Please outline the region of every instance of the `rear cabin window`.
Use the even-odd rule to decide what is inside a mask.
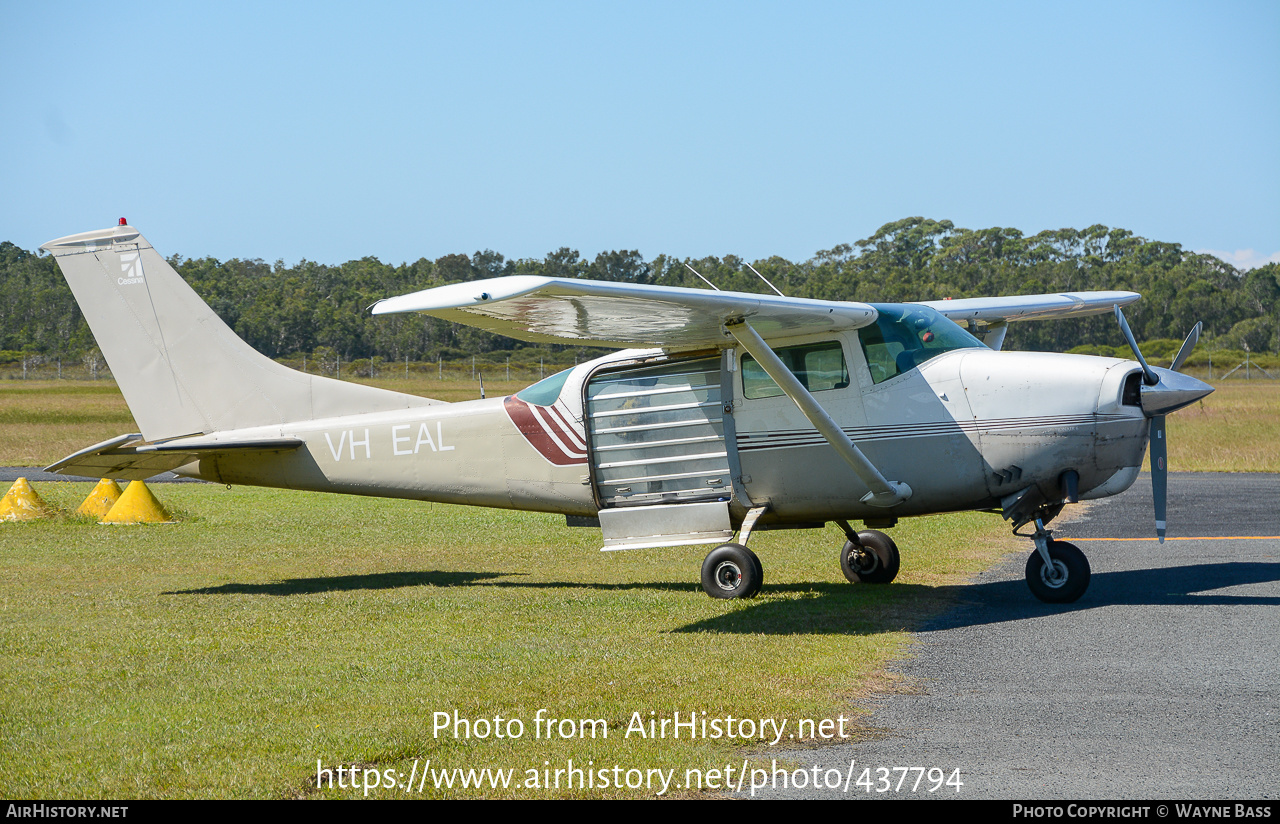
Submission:
[[[516,393],[516,398],[531,404],[541,406],[554,405],[573,369],[566,369],[542,380]]]
[[[810,392],[844,388],[849,385],[849,374],[840,341],[827,341],[817,343],[786,347],[775,350],[779,358]],[[785,394],[783,390],[771,379],[757,361],[748,354],[742,357],[742,373],[745,397],[749,399],[769,398]]]

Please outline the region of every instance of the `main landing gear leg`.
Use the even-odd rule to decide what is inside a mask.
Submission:
[[[876,530],[854,531],[846,519],[835,521],[846,534],[847,540],[840,552],[840,564],[846,578],[852,583],[888,584],[895,578],[900,568],[900,554],[895,542],[886,534]]]
[[[1031,536],[1036,548],[1029,556],[1026,567],[1026,580],[1031,591],[1039,600],[1049,603],[1071,603],[1080,598],[1088,588],[1091,572],[1087,557],[1075,545],[1053,539],[1051,531],[1046,529],[1041,519],[1035,519],[1036,531]]]
[[[718,546],[707,555],[702,565],[701,582],[703,589],[710,597],[723,599],[740,598],[751,598],[758,594],[763,582],[763,567],[757,555],[746,546],[755,523],[768,507],[755,507],[749,512],[740,530],[740,543],[728,543]]]

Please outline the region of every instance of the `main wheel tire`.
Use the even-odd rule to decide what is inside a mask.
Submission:
[[[742,545],[730,543],[719,546],[710,552],[703,562],[701,573],[701,583],[704,590],[711,598],[753,598],[759,591],[763,581],[763,568],[756,554]]]
[[[1031,553],[1026,566],[1026,579],[1031,592],[1040,600],[1047,603],[1071,603],[1079,599],[1088,588],[1091,572],[1087,557],[1075,545],[1061,541],[1049,541],[1048,552],[1053,563],[1052,570],[1046,566],[1038,550]]]
[[[900,570],[900,554],[895,542],[885,533],[875,530],[868,530],[857,533],[862,546],[847,541],[841,551],[840,558],[841,567],[846,578],[852,583],[888,584],[894,579]]]
[[[756,571],[754,591],[752,592],[750,597],[754,597],[759,591],[763,584],[764,576],[763,566],[757,554],[745,546],[741,548],[745,551],[752,561]]]

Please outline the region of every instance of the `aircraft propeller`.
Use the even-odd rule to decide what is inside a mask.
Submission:
[[[1180,348],[1169,369],[1150,366],[1144,358],[1122,311],[1117,304],[1114,311],[1122,332],[1143,371],[1143,385],[1141,389],[1141,406],[1145,415],[1151,420],[1149,437],[1153,496],[1156,530],[1160,542],[1164,541],[1166,532],[1167,492],[1168,472],[1167,463],[1166,414],[1188,405],[1214,391],[1213,387],[1179,371],[1198,342],[1203,323],[1197,322]]]

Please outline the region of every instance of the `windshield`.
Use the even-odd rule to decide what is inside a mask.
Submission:
[[[981,341],[947,318],[929,307],[916,304],[872,304],[879,314],[874,324],[858,330],[859,339],[874,383],[879,383],[908,371],[936,356],[952,350],[968,348],[985,348]]]

